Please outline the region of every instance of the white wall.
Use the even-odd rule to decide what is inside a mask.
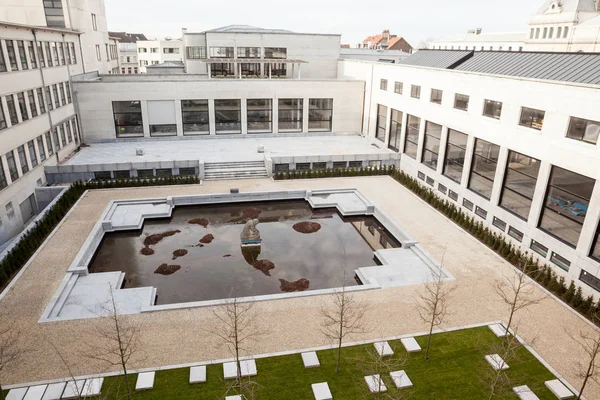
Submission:
[[[147,41],[140,41],[136,42],[138,50],[138,63],[140,66],[140,73],[146,73],[146,67],[141,65],[141,61],[146,61],[150,65],[163,63],[167,61],[183,61],[184,57],[184,53],[183,42],[180,40],[151,40]],[[177,49],[178,53],[164,53],[164,48],[173,48]],[[139,53],[140,48],[148,49],[146,53]],[[159,49],[156,53],[152,53],[151,48]]]

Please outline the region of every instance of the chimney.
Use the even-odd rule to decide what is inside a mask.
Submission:
[[[390,31],[388,30],[384,30],[382,34],[382,38],[386,41],[389,41],[390,33]]]

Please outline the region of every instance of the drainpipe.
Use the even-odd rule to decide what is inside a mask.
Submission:
[[[80,116],[78,104],[77,97],[76,98],[74,87],[70,70],[70,62],[67,62],[65,66],[67,67],[68,76],[69,82],[69,86],[71,91],[71,95],[75,112],[76,117],[77,135],[79,139],[79,143],[82,144],[82,132],[80,122],[81,119]],[[65,34],[63,32],[62,36],[63,40],[63,48],[66,48]]]
[[[372,106],[372,97],[373,89],[374,69],[374,64],[372,64],[371,67],[371,84],[369,96],[369,107],[367,125],[367,131],[365,136],[369,137],[368,136],[370,129],[370,118]],[[365,88],[365,95],[366,93],[366,86]],[[364,117],[363,119],[363,125],[364,123]],[[364,106],[363,108],[363,113],[364,111]],[[366,101],[366,96],[365,99]]]

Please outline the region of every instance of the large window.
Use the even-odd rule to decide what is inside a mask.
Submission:
[[[391,114],[391,121],[389,142],[388,147],[396,152],[400,152],[400,144],[402,127],[402,123],[403,113],[399,111],[392,109]]]
[[[387,91],[388,84],[388,80],[386,79],[381,79],[380,82],[380,90],[385,91]]]
[[[542,212],[539,227],[546,232],[564,242],[574,247],[576,246],[588,209],[590,199],[595,183],[594,179],[563,169],[559,167],[553,166],[551,172],[549,182],[546,193],[546,200]]]
[[[6,177],[2,163],[0,161],[0,190],[4,189],[8,185]]]
[[[19,179],[19,176],[15,159],[13,151],[10,151],[5,155],[9,172],[12,182],[13,182]]]
[[[261,51],[260,47],[238,47],[237,50],[237,57],[240,58],[260,58],[261,56]]]
[[[234,64],[230,63],[212,63],[210,64],[211,72],[211,77],[218,77],[233,76],[235,75],[235,71]]]
[[[502,107],[502,103],[497,101],[488,100],[486,99],[484,103],[484,106],[483,115],[492,118],[496,119],[500,119],[501,115]]]
[[[309,122],[308,131],[325,131],[329,132],[332,131],[333,100],[334,99],[309,99]]]
[[[589,120],[579,118],[571,117],[569,127],[567,133],[567,137],[573,139],[593,144],[597,143],[600,132],[600,122]]]
[[[540,167],[540,161],[517,152],[513,151],[509,151],[503,186],[500,201],[500,206],[508,211],[525,220],[528,219]]]
[[[438,89],[431,89],[431,94],[430,101],[433,103],[437,104],[441,104],[442,102],[443,91]]]
[[[424,145],[423,148],[422,163],[426,165],[435,170],[437,168],[440,144],[441,144],[441,138],[442,126],[431,122],[427,121],[425,127]]]
[[[16,54],[14,44],[12,40],[6,40],[5,42],[7,50],[7,54],[9,59],[10,66],[12,71],[16,71],[18,70],[18,66]]]
[[[261,74],[261,68],[260,63],[242,63],[240,64],[241,72],[242,76],[247,77],[259,77]]]
[[[42,162],[45,160],[46,160],[46,154],[44,145],[43,140],[43,136],[39,136],[38,138],[37,136],[37,143],[38,149],[40,156],[40,158]]]
[[[287,65],[284,63],[271,63],[270,65],[269,63],[271,74],[271,76],[282,77],[286,77],[287,75]]]
[[[395,82],[394,91],[394,93],[398,94],[402,94],[403,92],[403,83],[401,82]]]
[[[234,47],[210,47],[210,57],[213,58],[234,58]]]
[[[407,122],[404,152],[404,154],[414,159],[416,159],[418,147],[418,141],[420,126],[420,118],[411,115],[407,115]]]
[[[181,104],[182,110],[183,132],[184,135],[199,134],[209,134],[209,117],[208,100],[182,100]]]
[[[8,95],[7,97],[6,95],[6,100],[8,111],[9,116],[11,123],[13,126],[18,124],[19,123],[15,104],[13,95]]]
[[[382,105],[378,105],[378,109],[376,131],[376,139],[377,139],[383,142],[385,141],[385,137],[387,125],[387,115],[388,107]]]
[[[471,165],[471,171],[469,179],[468,188],[478,194],[479,194],[487,199],[491,198],[492,189],[499,155],[500,147],[492,143],[476,138],[475,142],[473,158]]]
[[[421,86],[413,85],[411,85],[411,97],[414,98],[419,99],[420,97],[421,90]]]
[[[215,123],[216,133],[241,133],[241,101],[238,99],[222,99],[220,100],[215,100]]]
[[[62,5],[62,0],[44,0],[43,2],[46,19],[47,25],[50,27],[65,27],[65,22],[63,10]]]
[[[44,55],[43,42],[38,42],[37,45],[37,50],[40,67],[46,67],[45,59]]]
[[[38,165],[38,161],[37,154],[35,148],[34,140],[32,140],[27,143],[30,158],[31,162],[32,168],[34,168]]]
[[[22,175],[25,175],[28,171],[29,173],[29,167],[28,162],[26,156],[26,152],[25,147],[26,146],[22,145],[17,148]]]
[[[36,91],[38,102],[38,103],[40,110],[40,114],[46,113],[45,104],[43,93],[43,89],[41,88],[37,88]]]
[[[163,48],[163,54],[179,54],[179,48],[167,47],[165,48]]]
[[[19,92],[21,93],[17,93],[17,98],[21,115],[22,119],[22,121],[25,121],[29,119],[28,111],[27,110],[25,98],[25,93],[23,92]]]
[[[28,100],[32,118],[37,116],[38,114],[37,107],[36,107],[34,90],[29,90],[27,93]]]
[[[279,110],[278,115],[278,119],[279,131],[286,132],[301,132],[303,128],[303,99],[278,99],[278,106]]]
[[[116,134],[117,137],[143,137],[143,127],[141,107],[140,101],[113,101],[113,111],[115,124]]]
[[[465,159],[468,136],[466,134],[450,129],[448,133],[448,141],[446,147],[445,161],[443,174],[456,182],[460,183]]]
[[[265,58],[268,59],[287,59],[287,49],[285,48],[281,48],[265,47]]]
[[[23,41],[19,40],[18,42],[17,40],[17,46],[21,63],[21,67],[24,71],[25,70],[29,69],[27,59],[27,55],[25,51],[25,46]]]
[[[5,60],[4,53],[3,51],[0,51],[0,72],[6,72],[7,70],[7,65]],[[1,45],[2,41],[0,41],[0,49],[2,48]]]
[[[190,46],[186,47],[186,57],[189,59],[205,59],[206,57],[206,48],[201,46]]]
[[[248,133],[268,133],[272,132],[272,99],[247,99],[247,125]]]
[[[27,46],[29,57],[29,61],[32,68],[37,68],[37,64],[36,57],[35,52],[36,54],[34,43],[29,41],[28,43],[27,41]]]
[[[543,125],[545,113],[545,111],[522,107],[519,125],[527,127],[538,130],[541,130]]]
[[[467,111],[468,109],[469,99],[469,95],[457,94],[456,93],[455,98],[454,108],[460,110]]]
[[[7,128],[7,124],[6,117],[5,117],[1,101],[0,102],[0,130],[6,129]]]

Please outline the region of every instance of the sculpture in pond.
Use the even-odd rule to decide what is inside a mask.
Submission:
[[[256,227],[259,222],[259,219],[254,219],[247,221],[241,233],[240,237],[242,246],[260,246],[262,239],[261,241],[260,233]]]

